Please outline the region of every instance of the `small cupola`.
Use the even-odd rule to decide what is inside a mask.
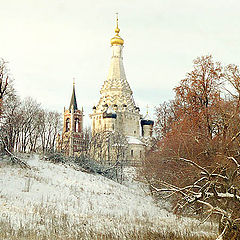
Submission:
[[[152,125],[154,125],[154,121],[152,120],[151,119],[148,112],[148,105],[147,107],[147,112],[145,116],[141,121],[141,126],[148,125],[154,126]]]
[[[103,118],[111,118],[116,119],[117,118],[117,114],[116,113],[111,107],[110,105],[105,112],[103,114]]]
[[[143,119],[141,120],[142,136],[143,137],[147,138],[148,137],[152,137],[153,129],[154,121],[150,119],[150,116],[148,114],[148,110],[147,113]]]

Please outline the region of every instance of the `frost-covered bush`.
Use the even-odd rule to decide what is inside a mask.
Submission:
[[[55,163],[65,163],[69,161],[69,158],[65,156],[61,153],[53,152],[55,153],[48,153],[44,155],[44,160],[49,161]]]
[[[79,155],[81,156],[71,157],[65,156],[65,155],[61,153],[54,152],[52,153],[48,153],[44,155],[43,159],[47,161],[49,161],[56,164],[60,163],[69,165],[75,168],[76,169],[85,171],[89,173],[95,174],[99,174],[103,176],[113,180],[117,180],[118,178],[118,166],[112,165],[114,166],[104,165],[84,154]]]
[[[75,160],[75,163],[87,171],[87,172],[92,173],[99,174],[110,179],[117,179],[117,170],[115,166],[110,167],[108,164],[108,166],[104,165],[89,157],[86,155],[82,154],[78,157],[75,157],[74,162]]]

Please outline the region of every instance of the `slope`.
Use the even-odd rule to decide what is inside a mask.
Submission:
[[[93,175],[75,170],[68,166],[52,163],[40,160],[38,155],[28,158],[28,163],[32,168],[31,170],[21,169],[16,166],[11,166],[0,160],[0,237],[7,239],[26,239],[43,239],[48,236],[46,239],[112,239],[112,235],[118,239],[130,239],[129,234],[140,232],[178,232],[184,235],[191,233],[199,235],[204,235],[216,231],[215,226],[208,223],[203,224],[199,226],[199,221],[191,219],[177,217],[163,208],[156,205],[150,195],[147,195],[142,189],[141,185],[131,184],[127,186],[122,185],[98,175]]]

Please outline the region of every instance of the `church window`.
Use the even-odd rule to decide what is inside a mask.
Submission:
[[[134,131],[134,134],[136,134],[136,131]]]
[[[112,124],[112,128],[114,131],[114,124]]]
[[[75,132],[80,132],[79,120],[80,119],[76,118],[74,124],[74,128]]]
[[[106,124],[104,124],[104,130],[106,130]]]
[[[140,159],[142,156],[142,151],[140,149]]]
[[[66,120],[66,131],[67,133],[70,129],[70,119],[68,117]]]
[[[131,156],[132,158],[134,153],[132,149],[131,151]]]

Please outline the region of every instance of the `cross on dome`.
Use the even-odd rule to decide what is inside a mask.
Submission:
[[[119,35],[120,30],[118,26],[118,13],[116,13],[116,23],[115,34],[116,32],[115,36],[111,39],[111,45],[123,45],[124,43],[124,41]]]

